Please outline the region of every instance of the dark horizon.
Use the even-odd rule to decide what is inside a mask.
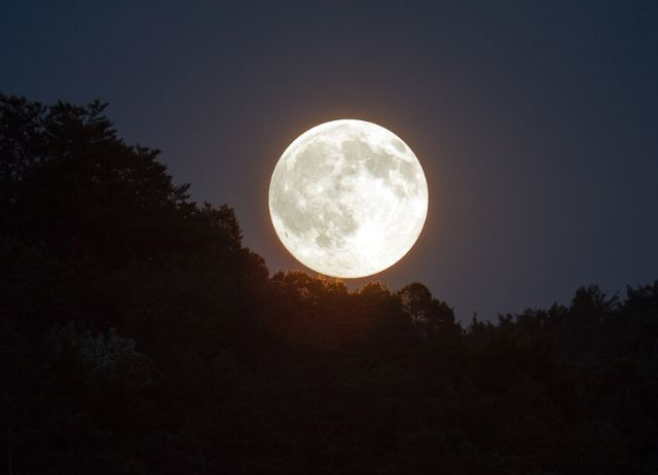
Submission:
[[[362,474],[543,475],[547,474],[654,475],[658,466],[658,281],[627,289],[624,297],[610,296],[595,286],[575,288],[569,304],[503,316],[494,324],[474,319],[467,326],[459,325],[450,303],[440,299],[421,283],[412,283],[395,292],[375,281],[350,292],[342,281],[297,271],[269,273],[261,256],[244,246],[239,220],[230,206],[203,206],[190,201],[186,187],[174,184],[153,150],[128,144],[113,130],[100,102],[85,106],[63,103],[47,106],[0,93],[0,444],[0,463],[9,474],[214,475],[218,473],[309,474]]]

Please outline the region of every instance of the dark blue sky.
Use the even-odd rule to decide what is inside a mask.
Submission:
[[[270,173],[283,150],[297,135],[318,123],[337,118],[358,118],[379,123],[402,137],[416,153],[426,171],[430,188],[430,210],[425,230],[411,253],[393,268],[375,277],[395,289],[413,281],[423,282],[467,321],[475,310],[483,318],[569,300],[577,286],[596,283],[612,293],[658,278],[658,2],[652,1],[499,1],[361,1],[110,2],[5,0],[0,3],[0,91],[46,102],[62,99],[82,103],[98,98],[111,103],[108,112],[125,140],[163,149],[161,157],[177,182],[192,182],[194,199],[234,205],[244,231],[246,244],[266,258],[270,271],[301,268],[277,241],[266,208]]]

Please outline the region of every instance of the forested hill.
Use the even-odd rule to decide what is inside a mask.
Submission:
[[[199,205],[190,200],[188,185],[175,185],[153,149],[126,144],[116,133],[100,102],[79,106],[61,102],[48,107],[19,97],[0,95],[0,474],[354,474],[658,474],[658,282],[627,290],[625,297],[609,296],[596,287],[577,288],[570,304],[499,317],[497,324],[475,320],[465,329],[456,322],[450,305],[434,297],[422,283],[412,283],[395,292],[374,281],[351,293],[341,281],[297,272],[269,274],[262,258],[242,245],[240,226],[230,206]]]

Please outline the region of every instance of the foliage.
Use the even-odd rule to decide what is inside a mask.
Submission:
[[[418,282],[394,292],[376,281],[352,292],[340,280],[294,272],[269,274],[262,258],[242,245],[240,227],[232,208],[191,202],[187,185],[175,186],[153,149],[124,144],[104,114],[105,105],[97,102],[81,107],[62,102],[48,107],[22,98],[0,95],[0,460],[7,473],[190,474],[220,473],[535,474],[652,474],[658,467],[658,283],[628,289],[625,298],[609,297],[597,287],[578,288],[570,305],[500,316],[496,324],[475,319],[465,330],[456,322],[453,309]]]

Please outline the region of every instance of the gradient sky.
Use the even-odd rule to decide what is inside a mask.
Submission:
[[[318,123],[339,118],[358,118],[378,123],[397,133],[415,151],[426,172],[430,189],[430,210],[425,229],[413,250],[393,268],[373,277],[395,289],[414,281],[424,282],[436,296],[448,302],[465,322],[477,311],[479,317],[495,319],[496,314],[568,302],[578,286],[596,283],[612,293],[658,278],[658,1],[478,1],[232,1],[55,1],[3,0],[0,4],[0,91],[48,103],[61,99],[81,104],[97,98],[110,103],[108,114],[126,141],[159,148],[175,182],[191,182],[194,199],[233,205],[243,228],[245,244],[266,258],[270,271],[302,268],[281,246],[268,218],[267,195],[270,175],[281,153],[299,134]]]

